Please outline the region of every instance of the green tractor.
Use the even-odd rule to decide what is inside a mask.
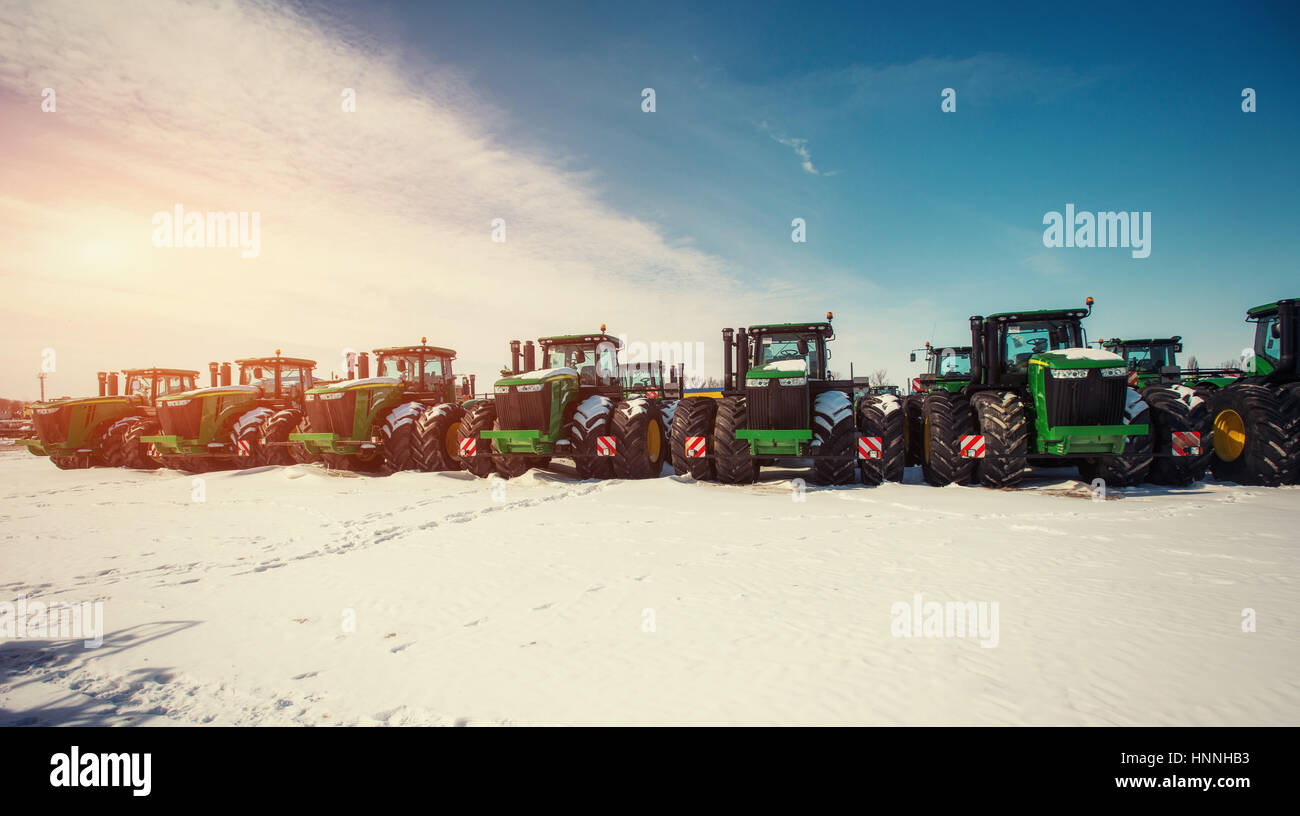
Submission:
[[[572,460],[578,478],[649,478],[659,476],[668,455],[668,434],[680,391],[679,368],[670,369],[670,382],[663,381],[663,365],[621,367],[617,356],[623,345],[602,326],[598,333],[545,337],[522,345],[519,340],[510,341],[511,365],[494,384],[491,397],[468,400],[459,430],[459,455],[466,470],[483,479],[494,472],[505,478],[519,477],[532,467],[545,467],[553,457]]]
[[[216,363],[210,364],[214,383],[209,387],[168,395],[157,400],[158,431],[140,438],[166,466],[195,473],[234,467],[242,469],[294,461],[310,461],[311,454],[300,449],[263,443],[286,439],[291,429],[302,421],[304,392],[313,385],[314,360],[283,357],[278,349],[274,356],[236,360],[239,371],[239,384],[231,384],[231,363],[221,364],[219,383],[216,376]]]
[[[35,404],[33,410],[35,437],[17,440],[36,456],[48,456],[59,469],[85,468],[92,466],[155,468],[160,463],[149,458],[140,440],[142,426],[154,420],[158,398],[194,388],[197,370],[160,368],[124,369],[125,393],[119,394],[118,372],[99,372],[99,396],[71,399],[66,398]]]
[[[1216,478],[1246,484],[1271,486],[1300,483],[1300,375],[1296,358],[1300,351],[1300,299],[1286,299],[1249,309],[1246,320],[1256,324],[1253,356],[1247,366],[1247,374],[1210,395],[1210,405],[1213,431],[1211,467]]]
[[[762,466],[774,464],[802,464],[801,460],[812,460],[812,476],[820,484],[841,485],[857,482],[860,460],[863,478],[874,484],[893,476],[882,456],[901,443],[901,425],[893,421],[899,407],[896,395],[863,395],[855,417],[853,381],[830,379],[828,341],[835,339],[829,311],[826,322],[767,324],[722,330],[724,370],[721,397],[691,397],[681,400],[672,424],[671,453],[674,471],[701,479],[737,484],[755,482]],[[901,457],[896,476],[901,479]]]
[[[925,355],[926,371],[911,380],[909,393],[902,398],[904,430],[904,458],[906,466],[918,466],[923,464],[925,457],[924,441],[925,437],[922,407],[927,393],[938,390],[955,393],[967,386],[970,378],[971,346],[936,347],[927,341],[924,348],[914,349],[909,356],[910,362],[916,362],[918,351]]]
[[[289,434],[287,442],[302,445],[312,454],[320,455],[328,468],[363,472],[412,470],[443,471],[460,469],[458,446],[459,430],[464,411],[459,402],[473,394],[473,378],[464,378],[459,391],[453,369],[456,352],[449,348],[429,346],[423,337],[420,345],[375,349],[377,377],[370,376],[368,355],[362,353],[349,363],[349,379],[309,389],[306,399],[306,419],[310,429]]]
[[[955,388],[936,387],[920,396],[921,465],[926,481],[935,485],[976,482],[988,487],[1013,487],[1020,482],[1028,465],[1055,466],[1075,462],[1084,480],[1102,479],[1112,486],[1136,485],[1148,479],[1154,459],[1174,459],[1178,483],[1185,483],[1200,453],[1200,433],[1185,426],[1186,414],[1161,401],[1151,405],[1127,384],[1127,369],[1121,357],[1108,351],[1088,348],[1081,321],[1091,313],[1093,301],[1089,297],[1086,308],[1013,312],[971,317],[972,345],[967,383]]]
[[[1128,380],[1130,387],[1143,390],[1152,385],[1182,385],[1192,389],[1203,397],[1233,382],[1243,372],[1227,369],[1183,369],[1179,366],[1177,355],[1183,351],[1180,335],[1168,338],[1148,339],[1125,339],[1115,338],[1099,340],[1099,346],[1124,358],[1128,369]]]

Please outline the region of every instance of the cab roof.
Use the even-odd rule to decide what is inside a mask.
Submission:
[[[569,344],[582,345],[589,344],[594,345],[604,342],[612,342],[618,350],[623,348],[621,341],[616,337],[603,332],[596,333],[552,336],[539,338],[538,343],[543,346],[562,344]]]
[[[238,365],[242,366],[251,365],[261,365],[272,366],[278,364],[288,366],[313,368],[317,365],[315,361],[303,358],[297,358],[277,356],[239,359],[233,361]]]
[[[997,313],[987,316],[986,320],[1001,322],[1015,322],[1031,320],[1046,320],[1064,318],[1082,319],[1088,315],[1088,310],[1083,308],[1066,309],[1030,310],[1014,312]]]
[[[195,370],[168,368],[151,367],[146,368],[130,368],[122,369],[121,373],[125,375],[151,374],[199,376],[199,372]]]
[[[397,356],[422,353],[427,355],[455,357],[457,352],[448,348],[426,345],[391,347],[374,349],[375,355],[388,356]]]
[[[1144,339],[1122,339],[1118,338],[1104,339],[1099,341],[1103,347],[1116,346],[1149,346],[1172,345],[1178,344],[1181,340],[1181,336],[1174,336],[1170,338]]]
[[[1297,299],[1284,299],[1275,302],[1254,307],[1248,310],[1247,315],[1248,319],[1257,318],[1268,316],[1276,312],[1281,304],[1294,304]]]
[[[789,333],[813,333],[818,334],[828,339],[832,339],[834,335],[834,330],[830,322],[823,321],[812,321],[804,323],[788,323],[760,324],[748,327],[746,331],[751,335],[788,332]]]

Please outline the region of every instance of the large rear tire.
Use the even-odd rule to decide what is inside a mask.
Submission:
[[[320,458],[307,451],[306,447],[300,443],[290,443],[289,437],[291,433],[310,432],[310,424],[304,412],[290,407],[274,413],[264,421],[261,431],[260,464],[283,466],[308,463]]]
[[[922,415],[922,408],[925,396],[922,392],[908,395],[903,398],[905,466],[920,466],[924,460],[924,442],[923,435],[924,423]]]
[[[706,456],[714,453],[712,441],[716,414],[719,400],[707,397],[689,397],[678,401],[671,425],[670,440],[671,459],[674,471],[678,475],[689,475],[698,480],[713,480],[716,474],[714,460]],[[687,457],[686,452],[686,440],[691,437],[704,437],[706,457]]]
[[[127,467],[127,448],[126,436],[131,426],[139,420],[137,416],[127,416],[112,422],[105,431],[100,450],[100,454],[105,465],[109,467]]]
[[[857,441],[857,431],[852,399],[849,394],[839,391],[826,391],[817,395],[813,401],[812,412],[812,444],[819,454],[813,464],[813,474],[817,483],[824,485],[846,485],[855,483],[857,479],[857,467],[855,457]]]
[[[460,432],[466,411],[458,404],[444,403],[427,408],[416,421],[413,456],[417,470],[428,472],[455,471],[463,468],[459,453]]]
[[[389,473],[418,469],[415,456],[414,433],[417,421],[427,407],[421,403],[413,401],[400,404],[391,410],[386,416],[380,432],[384,455],[384,472]]]
[[[935,391],[923,395],[921,407],[921,466],[926,483],[936,486],[969,482],[974,472],[975,460],[961,458],[960,453],[960,437],[974,433],[974,418],[968,400],[963,394]]]
[[[163,456],[155,451],[151,453],[151,446],[140,441],[142,436],[151,436],[161,433],[161,427],[158,420],[150,418],[137,418],[126,430],[123,443],[123,466],[133,469],[152,470],[165,467]]]
[[[866,395],[858,402],[857,423],[859,435],[867,437],[879,437],[881,441],[881,457],[877,459],[858,458],[862,482],[868,485],[879,485],[886,481],[902,482],[906,454],[905,447],[905,411],[903,402],[897,395]]]
[[[739,395],[731,395],[719,399],[714,420],[713,445],[716,478],[719,482],[731,484],[747,484],[756,481],[759,466],[751,456],[749,442],[736,438],[736,431],[748,428],[747,407],[746,397]]]
[[[496,425],[496,415],[494,403],[485,400],[470,407],[463,415],[458,434],[458,458],[465,470],[480,478],[486,478],[494,471],[491,441],[480,437],[481,432],[493,430]],[[472,439],[476,440],[476,449],[474,457],[459,454],[459,440]]]
[[[1142,397],[1149,407],[1151,425],[1153,452],[1161,455],[1154,457],[1149,474],[1150,481],[1156,484],[1170,486],[1186,486],[1203,479],[1210,454],[1210,416],[1203,402],[1189,387],[1156,385],[1143,390]],[[1196,456],[1172,456],[1172,435],[1179,432],[1199,432],[1203,453]]]
[[[239,469],[249,469],[260,465],[262,456],[262,424],[274,414],[269,408],[259,407],[245,412],[235,422],[231,429],[230,436],[233,453],[233,466]]]
[[[655,402],[645,398],[633,398],[620,402],[615,406],[612,416],[612,433],[616,441],[613,471],[615,478],[628,479],[654,478],[661,475],[669,446],[664,422],[659,407]]]
[[[985,458],[975,460],[975,477],[982,486],[993,488],[1016,487],[1023,478],[1027,463],[1029,425],[1022,400],[1014,392],[979,392],[969,400],[978,426],[978,433],[985,437]]]
[[[594,395],[585,399],[577,406],[569,428],[569,437],[574,457],[575,469],[579,479],[607,479],[613,476],[613,457],[597,456],[597,437],[610,434],[610,430],[614,404],[607,396]]]
[[[1213,395],[1211,406],[1214,451],[1211,466],[1216,479],[1250,485],[1274,486],[1296,482],[1295,468],[1300,455],[1295,429],[1298,421],[1296,399],[1290,389],[1254,383],[1234,383]]]

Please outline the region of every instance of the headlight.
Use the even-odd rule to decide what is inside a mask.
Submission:
[[[769,384],[770,380],[766,378],[761,378],[755,379],[747,378],[745,382],[747,387],[755,388],[760,387],[765,387]]]
[[[1051,369],[1053,378],[1072,379],[1077,379],[1086,378],[1089,370],[1085,369]]]
[[[168,401],[168,405],[173,407],[177,407],[184,406],[189,404],[191,400],[189,399],[185,399],[181,400],[176,400]]]
[[[1125,367],[1113,367],[1111,368],[1107,368],[1101,369],[1101,375],[1104,377],[1118,377],[1125,376],[1127,371]]]
[[[807,384],[807,377],[799,377],[797,378],[783,378],[779,379],[779,384],[782,386],[803,386]]]
[[[508,394],[510,390],[509,386],[498,385],[494,387],[494,393],[499,394]]]
[[[522,385],[516,386],[519,393],[532,393],[540,391],[543,387],[545,383],[535,383],[537,384]]]

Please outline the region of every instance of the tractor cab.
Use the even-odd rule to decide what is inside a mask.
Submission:
[[[195,389],[199,372],[194,370],[158,368],[146,368],[144,369],[123,369],[122,374],[125,381],[125,395],[129,397],[139,397],[144,403],[153,406],[158,398]]]
[[[1300,351],[1300,299],[1287,299],[1249,309],[1246,321],[1256,323],[1254,350],[1254,374],[1265,376],[1270,382],[1293,382],[1300,378],[1297,362],[1297,355]]]
[[[1181,371],[1177,362],[1177,354],[1183,350],[1180,335],[1168,338],[1150,339],[1104,339],[1100,341],[1100,347],[1124,358],[1126,370],[1133,375],[1129,378],[1144,385],[1156,382],[1178,383],[1181,379]]]
[[[598,334],[557,336],[538,339],[541,360],[540,367],[545,370],[571,369],[577,373],[579,387],[612,389],[618,387],[620,370],[617,355],[623,346],[617,338],[606,334],[603,328]],[[530,342],[525,349],[525,360],[528,360]]]
[[[313,382],[312,373],[316,365],[315,361],[299,358],[284,358],[277,349],[276,356],[235,360],[239,369],[239,385],[256,387],[262,398],[301,403],[306,388],[310,388]]]
[[[1120,360],[1119,356],[1102,351],[1089,354],[1081,322],[1090,312],[1091,304],[1087,309],[1046,310],[1002,313],[971,319],[973,344],[976,355],[970,364],[978,384],[990,386],[1015,386],[1028,384],[1033,364],[1052,367],[1067,360],[1088,358]]]
[[[392,347],[375,350],[376,376],[395,379],[401,382],[408,393],[414,393],[435,395],[439,401],[449,401],[454,399],[456,389],[453,368],[456,352],[452,349],[427,345],[423,338],[420,346]]]
[[[749,348],[745,379],[765,378],[823,380],[827,379],[829,351],[826,344],[835,337],[830,322],[755,325],[737,335],[747,337]]]
[[[915,362],[917,351],[924,352],[926,361],[926,371],[919,376],[913,386],[915,391],[928,391],[937,387],[952,390],[958,389],[969,380],[971,367],[971,346],[935,347],[927,341],[924,348],[915,350],[910,355],[910,360]]]
[[[678,368],[670,365],[668,377],[665,378],[663,361],[657,360],[649,362],[624,364],[620,366],[619,375],[623,392],[628,395],[638,395],[653,398],[669,395],[675,398],[681,395],[681,385]]]

